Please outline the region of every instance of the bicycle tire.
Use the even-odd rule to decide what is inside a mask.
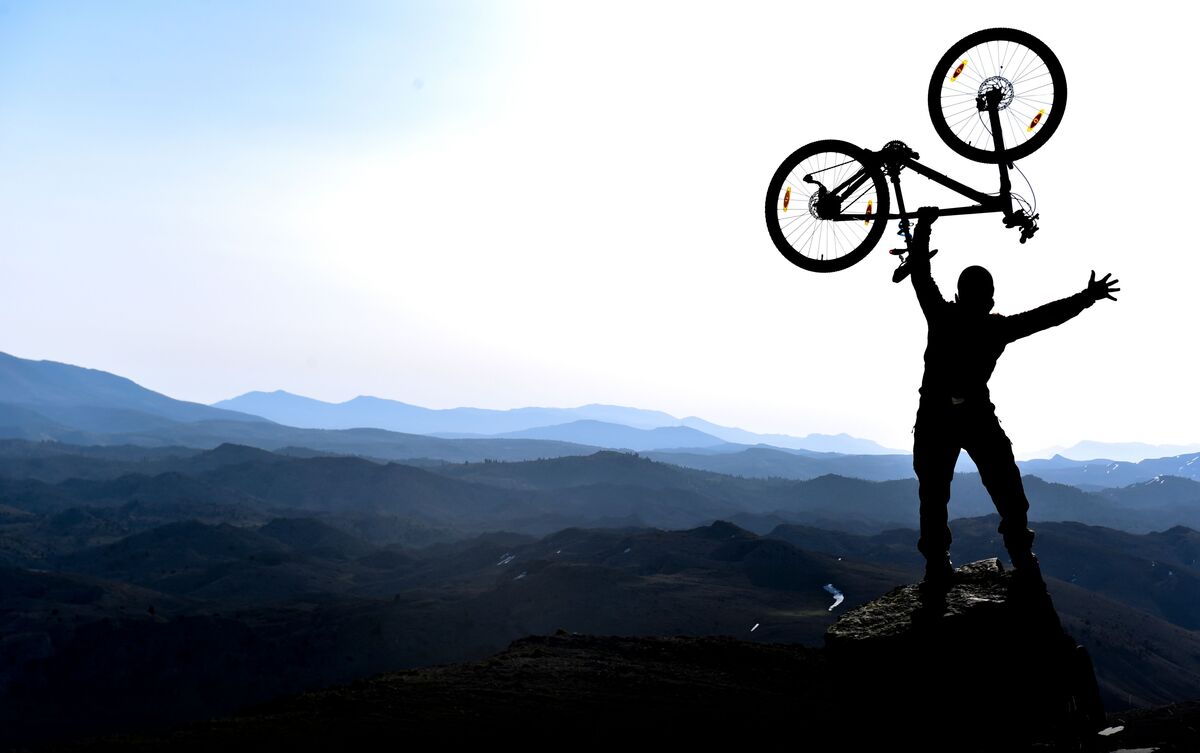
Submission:
[[[886,220],[829,220],[818,217],[813,209],[814,193],[793,171],[802,166],[820,172],[841,169],[843,178],[855,174],[856,168],[840,166],[835,160],[840,155],[858,163],[866,172],[870,188],[842,211],[862,214],[868,200],[872,202],[871,214],[885,218],[889,210],[889,195],[882,171],[876,162],[869,158],[866,151],[848,142],[837,140],[822,140],[807,144],[789,155],[779,166],[771,179],[766,195],[765,214],[769,233],[777,249],[790,262],[803,269],[816,272],[832,272],[842,270],[860,261],[875,247],[885,230]],[[795,203],[783,206],[789,187]],[[868,224],[865,234],[858,229]]]
[[[952,45],[937,63],[929,83],[927,105],[935,130],[945,143],[958,154],[974,161],[993,164],[1021,159],[1040,148],[1059,127],[1067,102],[1067,85],[1061,63],[1047,45],[1027,32],[1006,28],[989,28],[970,34]],[[1006,147],[1001,151],[995,151],[987,115],[974,108],[974,98],[988,84],[1005,89],[1001,117]],[[947,109],[962,104],[964,109],[952,115]],[[1014,73],[1010,79],[1002,71],[1006,64]],[[1043,65],[1046,73],[1037,74]],[[964,69],[971,69],[970,79]],[[951,117],[963,119],[953,123]],[[979,116],[972,119],[972,110]],[[1043,91],[1051,88],[1049,96]],[[959,61],[967,61],[962,68]]]

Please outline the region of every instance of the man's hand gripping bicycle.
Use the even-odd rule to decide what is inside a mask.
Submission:
[[[913,269],[918,266],[928,267],[929,261],[938,251],[929,249],[931,225],[939,217],[939,211],[937,207],[921,207],[916,214],[918,219],[915,232],[909,241],[906,249],[893,249],[888,252],[894,255],[898,255],[902,257],[901,263],[893,273],[893,282],[899,283],[908,276]]]

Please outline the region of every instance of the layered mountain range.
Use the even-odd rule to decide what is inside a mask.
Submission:
[[[441,412],[389,403],[377,415],[417,417],[400,428],[439,429],[440,436],[365,426],[287,426],[279,416],[176,401],[109,373],[0,356],[0,744],[37,745],[104,733],[144,733],[378,673],[421,670],[450,696],[475,682],[431,665],[481,661],[528,635],[694,636],[678,643],[599,641],[618,652],[613,666],[642,666],[621,652],[668,651],[674,667],[716,666],[724,655],[782,657],[768,646],[814,647],[839,616],[919,578],[923,562],[916,550],[918,498],[909,455],[861,449],[854,454],[760,442],[765,437],[722,435],[711,425],[685,424],[663,414],[612,407]],[[1102,698],[1110,711],[1200,699],[1200,463],[1187,454],[1135,462],[1052,459],[1022,463],[1035,542],[1062,624],[1091,652]],[[955,562],[1006,557],[991,500],[968,464],[959,465],[950,510]],[[538,644],[547,677],[588,677],[559,673],[550,644]],[[335,706],[343,691],[313,697]]]
[[[361,397],[339,404],[328,403],[283,392],[253,392],[209,406],[173,399],[106,372],[47,361],[32,361],[0,353],[0,437],[84,445],[211,448],[232,442],[275,451],[292,449],[414,462],[439,461],[523,460],[589,454],[603,448],[635,451],[678,465],[732,475],[762,478],[811,479],[829,473],[871,480],[912,478],[910,455],[846,434],[797,436],[756,434],[691,417],[679,419],[662,412],[605,405],[588,405],[575,408],[525,408],[510,410],[463,408],[436,410],[378,398]],[[1093,489],[1118,487],[1167,475],[1200,480],[1200,452],[1137,460],[1075,460],[1062,456],[1020,462],[1023,471],[1048,480]],[[961,472],[975,470],[965,452],[958,461]],[[1119,455],[1133,452],[1131,447],[1110,445]],[[1146,445],[1138,450],[1152,455],[1154,447]],[[1080,443],[1100,451],[1105,445]]]

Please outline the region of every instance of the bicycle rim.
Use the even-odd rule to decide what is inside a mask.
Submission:
[[[939,62],[930,81],[928,105],[935,128],[946,143],[958,153],[972,160],[991,163],[1020,159],[1040,147],[1057,128],[1066,105],[1066,82],[1060,63],[1047,46],[1029,34],[1011,29],[988,29],[968,36],[952,46]],[[989,114],[977,109],[976,98],[990,88],[1001,91],[999,114],[1004,150],[998,153]]]
[[[848,142],[829,140],[810,144],[798,150],[781,164],[770,184],[766,202],[766,217],[769,230],[777,248],[791,263],[811,271],[828,272],[844,269],[862,259],[875,245],[883,232],[886,222],[874,219],[888,212],[888,195],[882,174],[877,167],[863,161],[863,151]],[[822,187],[830,191],[855,180],[856,176],[863,176],[861,184],[846,194],[842,207],[842,215],[856,215],[856,219],[835,220],[818,217],[816,204]],[[816,182],[805,182],[806,175]]]

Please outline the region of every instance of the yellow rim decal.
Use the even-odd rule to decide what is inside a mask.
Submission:
[[[968,63],[967,59],[964,58],[951,75],[950,80],[951,83],[955,83],[957,79],[963,72]]]

